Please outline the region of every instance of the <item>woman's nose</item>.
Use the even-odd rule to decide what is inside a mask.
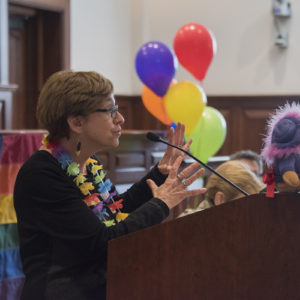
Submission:
[[[117,124],[122,124],[126,121],[125,120],[122,114],[118,111],[117,114],[116,118],[114,119]]]

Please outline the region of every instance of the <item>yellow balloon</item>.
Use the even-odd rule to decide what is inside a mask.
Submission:
[[[165,107],[168,114],[173,121],[173,122],[178,123],[179,121],[185,124],[185,130],[186,134],[191,133],[197,124],[204,110],[207,101],[205,93],[203,89],[198,85],[192,82],[188,81],[183,81],[177,83],[170,87],[165,97]]]

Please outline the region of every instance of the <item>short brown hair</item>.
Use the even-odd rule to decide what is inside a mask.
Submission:
[[[42,128],[43,128],[49,131],[48,140],[51,141],[64,137],[69,137],[69,127],[66,119],[70,116],[75,116],[79,115],[86,116],[99,108],[99,103],[100,103],[113,92],[113,85],[111,81],[103,76],[95,72],[83,72],[61,71],[55,73],[48,78],[41,91],[38,102],[37,109],[37,118]]]
[[[219,173],[242,189],[249,194],[254,194],[259,192],[263,188],[263,184],[262,184],[257,176],[251,171],[247,165],[239,161],[232,160],[234,161],[228,161],[220,165],[216,170]],[[206,186],[207,190],[206,199],[213,203],[215,195],[218,191],[222,191],[224,193],[226,202],[230,201],[237,197],[241,193],[236,189],[234,188],[215,174],[212,174],[208,179]]]

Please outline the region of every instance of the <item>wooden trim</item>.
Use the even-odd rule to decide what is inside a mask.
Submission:
[[[5,103],[6,101],[1,99],[0,97],[0,124],[1,128],[5,128]]]
[[[12,127],[12,117],[11,119],[12,111],[12,91],[10,90],[2,91],[4,90],[0,91],[0,101],[1,105],[0,120],[0,128],[11,129]]]
[[[61,38],[62,39],[63,51],[64,55],[63,56],[63,63],[64,69],[70,69],[70,2],[71,1],[67,0],[65,4],[65,8],[63,14],[63,32]]]
[[[0,91],[15,91],[18,87],[18,85],[14,84],[7,84],[9,85],[0,84]]]
[[[41,90],[43,85],[45,81],[44,76],[44,49],[43,36],[43,32],[44,28],[42,22],[42,18],[39,14],[38,16],[37,21],[37,49],[38,47],[37,56],[37,87],[39,91]]]
[[[31,17],[35,16],[36,14],[36,10],[32,8],[30,8],[14,5],[10,4],[8,8],[9,14],[18,15],[26,16]]]
[[[26,7],[30,7],[48,10],[57,11],[63,12],[65,9],[69,7],[69,0],[9,0],[9,3],[17,5],[25,6]]]

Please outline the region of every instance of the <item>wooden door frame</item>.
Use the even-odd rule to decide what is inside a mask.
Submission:
[[[9,0],[8,3],[10,4],[19,5],[27,7],[31,7],[37,9],[42,9],[62,13],[63,32],[61,38],[62,38],[63,52],[63,59],[62,63],[63,65],[63,69],[70,69],[70,0]]]

